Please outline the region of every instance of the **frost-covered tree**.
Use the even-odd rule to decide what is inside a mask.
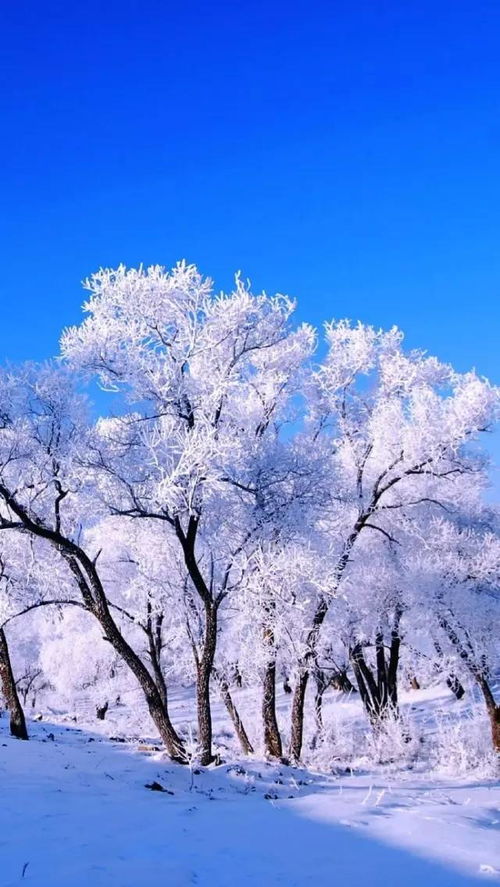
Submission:
[[[5,533],[15,532],[32,537],[58,555],[58,584],[56,600],[84,608],[97,620],[106,638],[133,673],[142,689],[152,718],[170,754],[179,759],[183,758],[183,746],[171,722],[153,677],[142,659],[127,640],[112,612],[112,606],[98,568],[98,553],[90,553],[85,543],[85,534],[99,517],[98,499],[81,466],[88,435],[85,400],[77,394],[71,375],[63,369],[28,365],[16,372],[6,371],[0,375],[0,529]],[[46,583],[54,582],[54,575],[47,575]]]
[[[482,462],[471,446],[481,432],[491,427],[498,415],[500,391],[474,373],[458,374],[449,366],[418,351],[404,352],[401,332],[395,329],[385,332],[366,326],[343,321],[326,325],[328,352],[322,364],[313,374],[308,390],[310,441],[322,453],[325,475],[318,515],[318,528],[329,535],[336,563],[330,577],[329,593],[321,597],[309,627],[306,651],[302,660],[294,697],[292,724],[291,754],[294,759],[301,755],[304,700],[310,670],[315,661],[318,639],[332,599],[337,595],[361,538],[368,533],[377,535],[382,543],[397,541],[398,522],[424,503],[438,508],[454,503],[463,477],[476,473],[482,478]]]
[[[431,650],[446,658],[456,673],[471,677],[482,694],[490,722],[493,742],[496,749],[500,751],[500,705],[495,699],[492,682],[499,655],[499,637],[494,628],[500,621],[500,526],[498,513],[491,508],[487,509],[479,504],[472,510],[457,510],[442,517],[434,517],[415,526],[409,558],[409,579],[412,585],[413,624],[416,632],[432,639]]]
[[[265,496],[276,475],[267,471],[273,459],[279,427],[291,409],[302,366],[314,343],[313,331],[305,325],[292,332],[289,325],[294,303],[282,296],[253,295],[239,277],[233,293],[213,295],[211,281],[202,278],[195,267],[180,263],[170,273],[159,267],[100,271],[86,282],[91,295],[84,307],[89,317],[79,326],[66,331],[62,340],[62,353],[75,369],[96,374],[103,387],[123,393],[134,411],[100,423],[92,442],[93,457],[88,464],[99,475],[103,501],[112,514],[163,522],[166,547],[176,542],[199,616],[199,633],[191,639],[197,674],[197,700],[200,753],[203,764],[212,761],[212,729],[210,705],[210,683],[217,642],[219,608],[233,585],[239,555],[266,518]]]

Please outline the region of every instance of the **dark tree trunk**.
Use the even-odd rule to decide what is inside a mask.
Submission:
[[[144,694],[150,715],[169,754],[172,759],[182,763],[186,763],[186,757],[183,743],[171,723],[168,711],[165,707],[157,686],[143,662],[124,638],[109,612],[107,605],[97,607],[94,613],[104,630],[106,638],[133,673],[138,681]]]
[[[453,693],[459,702],[465,694],[465,690],[459,679],[454,673],[450,673],[446,679],[446,683],[451,692]],[[444,656],[440,643],[435,640],[434,645],[436,652],[443,660]],[[441,670],[439,665],[437,662],[434,670],[439,674]]]
[[[12,736],[24,740],[29,740],[23,709],[20,702],[15,682],[11,664],[7,640],[4,629],[0,628],[0,683],[5,702],[10,714],[10,731]]]
[[[457,676],[451,673],[446,680],[446,683],[448,687],[455,696],[458,701],[462,699],[465,694],[465,690],[463,686]]]
[[[214,668],[213,671],[214,676],[218,682],[221,696],[231,720],[240,743],[242,750],[244,754],[250,754],[254,751],[230,693],[228,681]]]
[[[326,598],[321,598],[315,611],[307,638],[307,651],[300,664],[299,676],[295,690],[292,703],[290,755],[293,760],[298,761],[301,755],[303,735],[304,706],[310,666],[317,662],[317,646],[322,626],[328,612],[329,602]],[[367,522],[368,513],[359,516],[349,536],[346,540],[340,557],[334,571],[334,588],[337,589],[340,583],[352,550],[360,533]]]
[[[162,634],[163,614],[158,614],[153,617],[151,605],[148,600],[147,611],[146,633],[148,638],[149,651],[149,656],[151,663],[155,682],[161,699],[165,709],[168,713],[168,697],[167,686],[161,665],[161,654],[163,645]]]
[[[461,641],[455,629],[447,620],[443,615],[440,619],[440,625],[446,632],[450,641],[456,648],[460,657],[461,658],[479,687],[484,698],[487,712],[490,722],[492,741],[493,746],[496,751],[500,751],[500,706],[496,702],[488,682],[486,662],[481,662],[480,667],[476,662],[474,656],[474,651],[467,641],[467,645]]]
[[[297,681],[292,700],[290,752],[290,758],[298,763],[302,751],[304,716],[304,709],[306,692],[309,676],[309,669],[316,661],[317,654],[316,649],[320,630],[328,611],[328,603],[326,599],[322,599],[317,606],[307,638],[307,652],[299,664]],[[344,562],[347,563],[347,557]]]
[[[196,541],[199,523],[199,515],[190,515],[186,531],[182,527],[179,517],[175,521],[175,531],[182,548],[185,563],[189,577],[203,605],[205,616],[204,634],[200,653],[195,651],[197,678],[196,694],[197,698],[198,736],[201,765],[206,766],[214,760],[212,749],[212,725],[210,695],[210,680],[214,663],[217,639],[218,608],[226,593],[223,589],[214,597],[211,583],[207,584],[201,572],[196,555]]]
[[[389,660],[387,668],[387,689],[388,703],[392,709],[393,713],[397,713],[398,703],[398,668],[399,664],[401,643],[400,626],[402,611],[398,608],[396,611],[394,624],[391,633],[391,642],[389,654]]]
[[[302,749],[304,720],[304,711],[306,691],[309,677],[309,670],[307,669],[299,673],[293,696],[292,704],[291,723],[290,756],[291,760],[295,762],[299,762]]]
[[[290,751],[291,757],[295,760],[299,760],[302,746],[304,705],[310,665],[316,662],[317,656],[317,646],[321,628],[328,612],[329,602],[323,597],[319,602],[313,617],[307,640],[307,652],[300,663],[301,673],[295,690],[292,708],[291,742]],[[388,487],[379,487],[380,478],[374,488],[370,507],[361,513],[355,522],[351,532],[345,541],[342,552],[338,560],[333,574],[334,578],[333,589],[338,589],[349,560],[352,551],[360,534],[368,524],[368,520],[372,515],[379,500]],[[358,484],[362,483],[362,467],[358,476]],[[365,458],[369,456],[370,448],[368,448]]]
[[[345,693],[350,693],[357,692],[349,678],[346,669],[343,669],[333,674],[328,683],[335,689]]]
[[[280,759],[282,758],[282,743],[276,716],[276,662],[273,660],[267,663],[264,674],[263,685],[262,714],[264,729],[264,741],[266,753],[271,756]]]
[[[97,706],[96,709],[96,715],[97,719],[101,720],[105,720],[106,714],[108,710],[109,706],[109,702],[107,700],[103,706]]]
[[[239,664],[237,662],[234,667],[234,682],[238,688],[241,688],[243,684],[243,680],[242,675],[239,668]]]
[[[173,759],[183,763],[187,761],[183,743],[174,729],[163,703],[155,682],[144,663],[127,642],[111,615],[107,598],[94,560],[76,543],[62,534],[59,527],[53,529],[32,518],[26,510],[6,488],[0,485],[0,494],[7,505],[22,522],[26,530],[34,536],[44,539],[64,558],[75,579],[81,595],[83,607],[97,619],[103,630],[106,638],[135,676],[144,694],[150,715],[169,754]]]
[[[202,650],[197,662],[197,686],[196,690],[197,700],[198,736],[200,755],[200,763],[204,766],[208,766],[214,759],[212,748],[212,723],[210,693],[210,679],[212,673],[216,648],[217,630],[217,604],[210,600],[205,606],[205,635]]]
[[[160,664],[156,658],[151,659],[154,678],[162,703],[166,711],[168,711],[168,695],[166,681]]]
[[[94,564],[81,549],[77,549],[77,554],[66,555],[67,562],[74,575],[80,589],[86,609],[98,620],[104,632],[105,637],[135,676],[143,692],[149,712],[170,757],[180,763],[186,763],[187,760],[183,743],[173,727],[155,682],[145,665],[126,640],[111,615],[106,597]]]
[[[371,722],[373,723],[377,721],[379,715],[378,696],[378,688],[374,677],[364,658],[363,650],[360,644],[357,644],[349,650],[350,659],[361,700]]]
[[[315,700],[314,698],[315,711],[316,729],[319,737],[323,731],[323,724],[322,709],[324,692],[325,692],[331,681],[325,676],[325,672],[321,669],[316,669],[314,674],[315,684]]]
[[[500,705],[496,704],[494,697],[488,682],[483,674],[477,673],[476,680],[484,698],[488,715],[490,722],[493,746],[496,751],[500,753]]]
[[[376,668],[374,673],[366,661],[361,644],[355,644],[349,651],[351,663],[362,701],[371,723],[374,728],[378,729],[385,718],[392,714],[398,717],[398,684],[397,680],[401,640],[399,630],[401,612],[398,608],[395,615],[394,625],[391,634],[391,641],[388,660],[387,662],[383,634],[378,632],[375,641]]]
[[[269,652],[269,657],[265,668],[263,680],[262,713],[264,732],[264,743],[266,752],[269,756],[282,759],[282,742],[277,721],[276,710],[276,657],[274,635],[271,625],[266,625],[263,630],[264,645]],[[273,607],[270,605],[266,608],[268,613],[272,612]]]

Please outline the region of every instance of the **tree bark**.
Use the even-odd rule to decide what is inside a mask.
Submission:
[[[350,659],[362,701],[371,723],[374,728],[378,729],[385,718],[391,714],[398,716],[398,684],[397,680],[401,640],[399,630],[401,611],[397,609],[391,636],[391,641],[388,662],[386,658],[384,640],[382,632],[378,632],[375,640],[376,662],[375,675],[366,661],[361,643],[355,644],[349,651]]]
[[[97,619],[103,630],[105,637],[135,676],[143,692],[150,715],[171,758],[180,763],[187,763],[184,744],[174,729],[155,682],[144,663],[126,640],[111,615],[107,599],[94,563],[85,552],[73,543],[69,543],[72,549],[71,553],[63,550],[63,554],[75,578],[82,595],[85,608]]]
[[[293,760],[299,761],[302,748],[305,695],[307,687],[310,666],[317,661],[317,646],[321,629],[327,615],[329,607],[329,601],[325,598],[321,598],[314,614],[307,638],[307,651],[300,664],[300,671],[292,703],[292,713],[290,755]],[[350,555],[358,537],[368,520],[368,513],[360,515],[355,523],[352,531],[345,542],[342,553],[336,565],[334,572],[334,589],[338,588],[349,560]]]
[[[217,625],[218,609],[226,594],[223,590],[214,598],[212,586],[207,584],[201,572],[196,555],[196,541],[200,516],[192,514],[189,518],[187,529],[183,529],[179,517],[175,521],[175,531],[182,548],[186,568],[191,581],[203,605],[205,616],[204,636],[202,641],[201,654],[195,653],[197,676],[196,694],[197,698],[198,736],[201,764],[207,767],[214,759],[212,748],[212,725],[210,695],[210,680],[214,663],[217,639]]]
[[[108,710],[109,706],[109,702],[107,700],[103,706],[96,706],[96,715],[97,719],[101,720],[105,720],[106,714]]]
[[[142,661],[125,639],[111,616],[105,599],[94,609],[94,614],[100,623],[105,633],[105,637],[128,666],[137,679],[145,697],[149,713],[171,758],[180,763],[187,763],[184,745],[174,728],[155,681]]]
[[[212,748],[212,724],[210,690],[210,680],[213,669],[215,655],[217,634],[217,617],[218,607],[214,601],[208,601],[205,605],[205,636],[203,642],[202,652],[197,662],[197,685],[196,689],[198,726],[198,738],[200,754],[200,763],[204,766],[208,766],[214,759]]]
[[[349,651],[349,656],[360,695],[361,700],[371,723],[376,722],[378,714],[378,688],[374,677],[365,660],[362,648],[360,644],[355,644]]]
[[[488,715],[490,722],[493,746],[496,751],[500,753],[500,705],[496,704],[494,697],[488,682],[483,675],[477,673],[476,679],[484,698]]]
[[[500,753],[500,706],[496,702],[487,679],[487,668],[484,662],[479,666],[474,659],[473,651],[469,643],[468,648],[462,643],[455,629],[447,620],[444,616],[440,616],[440,625],[446,632],[450,641],[456,648],[460,657],[464,662],[472,676],[478,685],[484,698],[487,712],[490,722],[493,748]]]
[[[265,667],[262,690],[262,716],[264,731],[264,743],[266,752],[269,756],[281,759],[282,755],[282,742],[277,721],[276,710],[276,657],[274,633],[271,624],[267,623],[263,629],[263,637],[264,645],[268,652],[268,660]],[[272,602],[265,607],[270,619],[274,608]]]
[[[354,687],[347,674],[347,669],[343,669],[333,674],[328,683],[329,686],[344,693],[353,693],[357,692],[355,687]]]
[[[28,735],[25,718],[22,706],[19,699],[11,664],[7,640],[4,629],[0,628],[0,682],[6,705],[10,714],[10,731],[11,735],[22,740],[28,740]]]
[[[7,488],[0,484],[0,495],[7,506],[21,521],[25,530],[34,536],[44,539],[64,558],[75,579],[81,595],[83,607],[97,619],[102,628],[107,639],[135,676],[144,694],[150,715],[171,758],[182,763],[187,763],[184,745],[174,729],[155,682],[144,663],[127,642],[111,615],[105,592],[94,560],[89,556],[81,546],[60,532],[59,521],[54,529],[33,518],[26,509]]]
[[[315,711],[316,729],[319,737],[323,731],[323,719],[322,715],[323,697],[326,690],[330,682],[325,675],[324,670],[317,668],[314,673],[315,685],[316,685],[314,703]]]
[[[213,672],[214,676],[218,682],[221,696],[231,720],[240,743],[242,750],[244,754],[250,754],[254,751],[231,695],[228,682],[214,667]]]
[[[454,673],[450,673],[446,679],[446,683],[448,687],[459,702],[465,694],[465,690],[462,684],[458,678]],[[444,655],[440,643],[435,640],[434,645],[437,655],[444,659]],[[440,673],[440,668],[438,663],[436,663],[434,669],[438,673]]]
[[[328,603],[326,599],[321,599],[315,612],[307,638],[307,651],[299,664],[297,681],[292,699],[290,753],[291,760],[299,761],[302,749],[305,696],[308,682],[310,666],[316,662],[317,653],[316,649],[320,630],[328,611]]]
[[[265,669],[263,683],[262,714],[264,729],[264,741],[266,753],[272,757],[282,759],[282,743],[276,715],[276,664],[275,660],[270,660],[267,664]]]
[[[153,620],[151,604],[148,600],[147,611],[147,615],[146,632],[148,639],[149,650],[148,650],[153,672],[153,676],[160,696],[165,709],[168,713],[168,697],[167,686],[161,663],[163,614],[157,614]]]
[[[299,673],[293,696],[292,704],[291,723],[290,756],[291,760],[295,762],[299,762],[301,754],[303,739],[304,715],[304,711],[306,691],[309,677],[309,670],[305,669]]]
[[[446,683],[448,687],[455,696],[458,701],[462,699],[465,694],[465,690],[463,686],[460,681],[455,674],[451,673],[446,679]]]
[[[400,626],[402,611],[399,607],[396,610],[394,622],[391,634],[391,640],[387,670],[387,687],[388,703],[391,707],[393,712],[397,713],[398,707],[398,671],[401,643]]]

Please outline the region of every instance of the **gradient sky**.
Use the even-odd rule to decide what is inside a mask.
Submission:
[[[464,370],[473,366],[499,383],[500,253],[500,2],[396,2],[283,2],[276,0],[244,2],[126,2],[46,3],[21,1],[3,5],[1,20],[0,172],[1,194],[0,358],[44,358],[56,353],[60,328],[80,319],[81,279],[100,266],[143,263],[173,264],[180,257],[194,262],[225,288],[238,268],[259,288],[284,291],[299,298],[299,317],[319,324],[326,318],[347,316],[383,326],[396,324],[406,331],[408,344],[425,348]]]

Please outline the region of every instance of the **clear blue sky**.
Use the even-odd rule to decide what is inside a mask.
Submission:
[[[300,316],[318,324],[325,318],[347,316],[385,326],[396,323],[406,331],[409,345],[425,347],[464,370],[472,366],[499,382],[500,254],[500,8],[499,2],[404,2],[336,2],[257,0],[225,2],[50,2],[22,1],[3,5],[0,166],[1,196],[0,356],[12,359],[43,358],[56,352],[60,328],[80,318],[80,279],[103,264],[171,263],[185,256],[226,288],[239,268],[257,287],[288,292],[299,299]]]

